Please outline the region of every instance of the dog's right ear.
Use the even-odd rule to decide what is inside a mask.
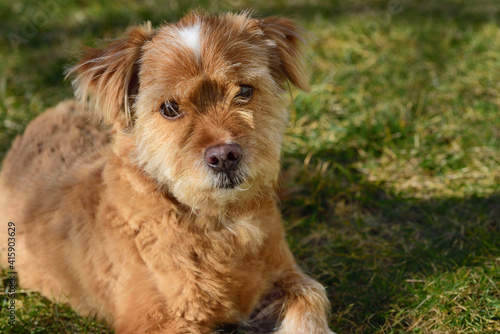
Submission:
[[[74,75],[73,85],[76,98],[85,103],[89,102],[91,107],[103,121],[108,123],[119,121],[126,125],[130,125],[132,120],[130,107],[132,103],[133,96],[137,93],[139,83],[138,79],[139,63],[143,45],[153,37],[155,33],[149,22],[145,25],[133,28],[127,32],[127,37],[113,42],[105,49],[88,48],[83,58],[73,67],[68,70],[66,77]]]

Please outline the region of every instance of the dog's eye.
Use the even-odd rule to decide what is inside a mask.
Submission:
[[[179,117],[181,114],[179,111],[179,105],[175,102],[165,102],[165,103],[161,105],[160,110],[161,115],[166,118],[171,120]]]
[[[240,85],[240,89],[236,96],[234,100],[236,104],[243,104],[249,102],[252,97],[254,88],[248,85]]]

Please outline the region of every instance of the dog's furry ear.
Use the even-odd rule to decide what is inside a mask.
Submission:
[[[272,60],[272,69],[281,81],[287,79],[299,88],[305,91],[309,90],[308,80],[308,76],[305,69],[304,58],[302,47],[305,41],[302,35],[303,31],[292,20],[276,17],[271,17],[259,21],[259,25],[263,31],[266,38],[271,40],[276,46],[276,58]]]
[[[73,85],[76,97],[81,101],[90,105],[101,119],[108,123],[119,120],[130,126],[132,118],[130,107],[133,97],[137,93],[139,84],[138,79],[139,62],[143,45],[153,37],[154,32],[149,21],[146,25],[133,28],[128,31],[127,37],[114,41],[104,49],[88,48],[83,58],[73,67],[68,70],[66,77],[74,75]]]

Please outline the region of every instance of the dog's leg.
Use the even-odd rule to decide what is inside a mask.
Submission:
[[[281,323],[275,334],[335,334],[328,328],[327,316],[330,305],[323,286],[303,273],[297,267],[284,273],[280,280],[277,282],[284,293],[284,299],[281,311]]]

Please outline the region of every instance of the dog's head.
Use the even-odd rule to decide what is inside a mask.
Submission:
[[[247,13],[216,16],[192,13],[178,23],[153,30],[148,26],[133,28],[125,39],[117,40],[102,50],[90,49],[82,60],[68,72],[76,76],[73,83],[78,97],[82,100],[89,100],[104,120],[115,124],[121,133],[132,140],[134,148],[130,153],[132,161],[181,202],[195,208],[215,207],[254,196],[264,189],[273,188],[278,175],[281,141],[288,114],[282,97],[287,79],[301,89],[307,89],[307,84],[300,46],[302,40],[297,26],[290,20],[278,18],[252,19]]]

